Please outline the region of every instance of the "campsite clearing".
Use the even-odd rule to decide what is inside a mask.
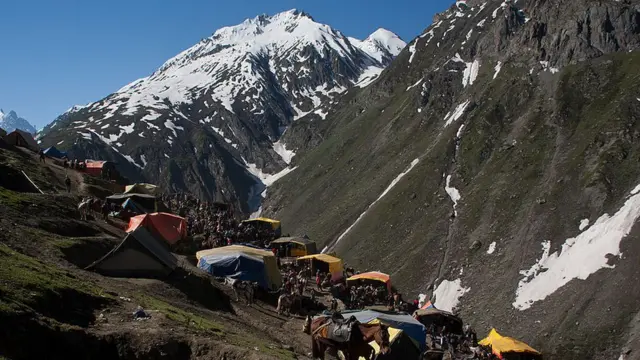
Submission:
[[[302,319],[276,316],[273,305],[260,301],[251,307],[230,300],[231,289],[220,285],[207,274],[197,268],[184,257],[176,256],[175,270],[163,280],[106,277],[96,272],[82,269],[103,257],[123,240],[127,234],[117,226],[127,225],[94,220],[84,222],[78,221],[77,204],[85,187],[74,186],[71,194],[66,194],[60,178],[66,173],[53,164],[38,164],[37,157],[19,149],[0,149],[0,165],[12,170],[24,170],[47,194],[0,188],[0,273],[0,355],[9,358],[91,358],[95,359],[126,358],[157,358],[162,353],[168,358],[231,359],[280,359],[305,358],[310,346],[307,336],[299,331],[302,325]],[[151,318],[135,321],[133,315],[139,305]],[[93,178],[92,186],[107,190],[109,186]],[[84,175],[69,171],[76,181],[82,181]],[[31,346],[36,338],[40,346]],[[16,327],[29,333],[17,332]]]

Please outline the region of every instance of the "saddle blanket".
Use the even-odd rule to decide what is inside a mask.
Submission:
[[[352,331],[353,323],[331,323],[328,327],[327,338],[333,341],[340,343],[349,342]]]

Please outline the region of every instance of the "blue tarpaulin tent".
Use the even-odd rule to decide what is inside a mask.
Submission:
[[[269,289],[269,283],[266,276],[265,266],[262,259],[237,252],[239,253],[219,254],[214,254],[201,257],[198,263],[198,267],[217,277],[227,277],[238,280],[253,281],[257,282],[262,288]]]
[[[53,146],[50,147],[43,151],[46,156],[57,158],[63,158],[64,156],[68,156],[66,152],[62,152]]]
[[[424,349],[426,345],[426,330],[425,326],[408,314],[378,312],[373,310],[365,310],[363,311],[345,311],[341,313],[346,319],[353,315],[360,323],[368,323],[374,320],[377,320],[386,325],[403,331],[407,335],[419,344],[420,348]]]

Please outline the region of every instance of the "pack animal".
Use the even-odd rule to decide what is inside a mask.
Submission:
[[[328,317],[320,317],[314,320],[308,315],[303,328],[304,332],[311,335],[312,349],[312,355],[314,359],[324,359],[326,350],[335,353],[341,351],[345,360],[357,360],[361,357],[367,360],[372,360],[375,355],[375,350],[368,344],[373,340],[379,345],[381,354],[386,354],[390,352],[388,327],[382,324],[362,324],[356,321],[352,323],[348,322],[351,331],[350,336],[347,336],[348,340],[341,341],[332,339],[336,337],[330,333],[336,326],[340,327],[340,323],[336,323],[335,319]]]

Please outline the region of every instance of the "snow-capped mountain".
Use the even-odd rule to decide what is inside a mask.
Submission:
[[[35,134],[36,130],[25,118],[19,117],[15,111],[10,111],[5,114],[1,108],[0,111],[0,128],[4,129],[5,131],[10,132],[14,131],[15,129],[19,129],[30,133]]]
[[[75,106],[46,127],[41,134],[41,141],[69,150],[81,157],[89,156],[115,160],[122,164],[123,171],[131,178],[156,182],[170,190],[189,190],[205,197],[234,202],[247,212],[256,209],[267,186],[288,171],[296,149],[290,149],[278,140],[292,122],[305,116],[321,120],[326,117],[332,100],[353,86],[372,82],[401,50],[405,44],[398,36],[381,28],[363,41],[347,37],[329,26],[315,22],[307,13],[291,10],[271,16],[262,15],[235,26],[225,27],[169,60],[151,75],[133,82],[101,100],[84,106]]]

